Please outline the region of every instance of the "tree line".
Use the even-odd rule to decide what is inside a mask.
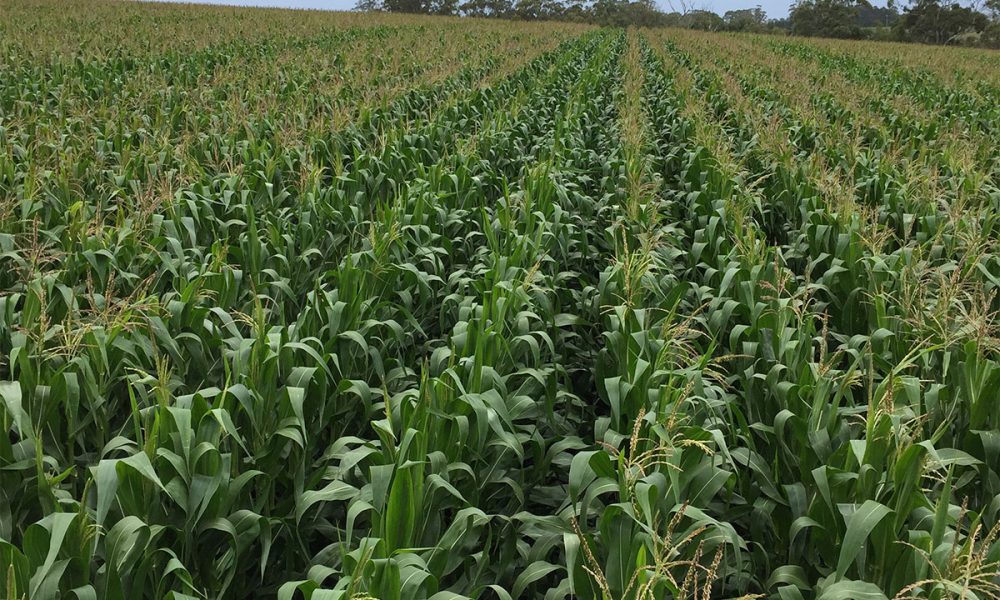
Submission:
[[[864,0],[796,0],[787,18],[770,19],[761,7],[726,11],[722,14],[695,7],[690,0],[667,0],[668,9],[664,10],[653,0],[358,0],[355,10],[534,20],[566,20],[610,26],[670,26],[713,31],[742,31],[764,33],[790,33],[795,35],[854,39],[875,39],[937,44],[973,45],[1000,48],[1000,0],[977,0],[970,6],[938,0],[911,0],[903,7],[894,0],[889,0],[886,7],[877,7]]]
[[[885,8],[876,8],[866,2],[859,3],[846,0],[801,0],[792,7],[789,18],[782,25],[795,35],[858,39],[864,38],[935,44],[975,45],[996,48],[1000,47],[1000,0],[981,0],[970,5],[934,0],[914,0],[901,10],[894,0],[890,0]]]

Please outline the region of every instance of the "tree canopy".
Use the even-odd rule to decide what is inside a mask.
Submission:
[[[792,9],[790,13],[791,31],[797,35],[856,39],[864,36],[860,26],[857,22],[857,13],[854,2],[850,0],[801,0]]]
[[[713,11],[697,8],[692,0],[663,0],[671,12],[662,11],[655,0],[358,0],[355,10],[450,15],[527,20],[562,20],[592,23],[609,26],[671,26],[710,31],[760,32],[789,32],[795,35],[852,39],[873,38],[933,44],[971,44],[1000,48],[1000,0],[981,0],[981,10],[939,0],[913,0],[900,12],[895,0],[889,0],[886,7],[873,6],[868,0],[795,0],[787,19],[770,19],[761,7],[731,9],[720,15]]]
[[[959,36],[965,34],[974,34],[984,31],[990,23],[987,16],[972,9],[956,3],[943,4],[937,0],[917,0],[918,1],[902,15],[896,26],[900,39],[922,43],[941,44],[949,43]]]

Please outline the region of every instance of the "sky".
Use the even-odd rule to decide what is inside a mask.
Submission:
[[[729,10],[744,8],[752,8],[759,5],[764,9],[769,18],[779,18],[787,16],[789,7],[794,0],[687,0],[688,6],[707,9],[722,14]],[[209,4],[222,4],[246,6],[260,6],[340,10],[350,10],[357,0],[186,0]],[[656,0],[662,8],[669,10],[670,6],[669,0]],[[886,2],[875,0],[872,5],[884,6]],[[681,0],[673,0],[675,7],[679,8]],[[152,0],[156,1],[178,1],[176,0]]]

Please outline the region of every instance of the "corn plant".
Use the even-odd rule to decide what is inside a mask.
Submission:
[[[935,50],[932,57],[876,45],[464,19],[83,1],[15,0],[0,8],[0,413],[0,595],[13,599],[231,598],[429,600],[464,599],[1000,599],[1000,331],[995,61],[975,51]],[[971,64],[987,72],[976,85],[955,74]]]

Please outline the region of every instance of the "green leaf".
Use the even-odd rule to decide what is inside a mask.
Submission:
[[[817,600],[888,600],[885,594],[875,585],[864,581],[842,580],[825,587],[822,592],[817,596]]]
[[[838,579],[844,577],[849,567],[864,549],[869,537],[877,525],[892,512],[889,508],[875,501],[869,500],[864,503],[846,519],[847,529],[842,542],[837,568]],[[859,565],[859,570],[864,571],[864,565],[862,561]]]

